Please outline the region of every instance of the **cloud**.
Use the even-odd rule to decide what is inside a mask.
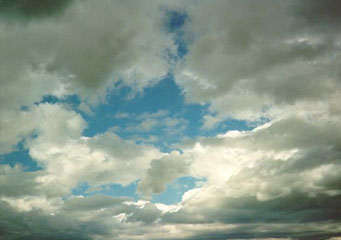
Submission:
[[[49,0],[45,1],[39,0],[28,1],[22,0],[2,0],[0,3],[0,15],[3,19],[8,21],[15,20],[29,20],[61,15],[66,8],[74,1],[68,0],[55,1]]]
[[[5,111],[1,118],[1,124],[2,128],[1,135],[1,153],[10,152],[18,142],[25,138],[29,138],[33,135],[38,135],[48,140],[52,140],[56,142],[64,141],[66,139],[76,137],[80,137],[84,128],[86,127],[86,123],[81,116],[73,111],[68,111],[63,105],[43,104],[38,104],[26,111]],[[51,123],[52,121],[55,127],[51,128]]]
[[[124,202],[131,200],[128,198],[114,198],[109,196],[97,195],[93,195],[95,196],[87,197],[74,197],[70,198],[64,202],[63,209],[63,211],[69,212],[70,211],[91,211],[98,210],[106,208],[113,208],[120,205]]]
[[[87,224],[83,222],[76,221],[71,217],[60,215],[47,215],[40,211],[23,212],[18,212],[2,200],[0,203],[1,209],[1,235],[3,239],[36,239],[39,235],[39,238],[54,239],[60,238],[67,239],[90,239],[92,238],[90,234],[100,234],[105,232],[102,227],[95,223]]]
[[[317,2],[310,0],[306,0],[297,4],[298,9],[297,14],[304,19],[310,23],[312,27],[319,26],[319,25],[323,27],[327,26],[331,27],[335,29],[339,29],[338,23],[341,21],[340,14],[341,13],[340,8],[340,4],[338,1],[328,0],[324,2]],[[324,29],[325,32],[331,29]]]
[[[189,122],[187,119],[177,116],[177,114],[171,115],[169,111],[165,110],[160,110],[155,112],[144,112],[140,114],[130,114],[121,112],[114,115],[114,117],[119,119],[125,118],[126,120],[125,127],[121,129],[117,129],[119,133],[123,133],[134,134],[132,139],[146,143],[151,142],[162,145],[168,148],[171,144],[180,139],[184,136],[184,132],[188,126]],[[160,138],[156,137],[157,135],[161,135],[165,137]]]
[[[128,221],[133,221],[131,222],[139,221],[148,224],[150,224],[157,220],[161,215],[161,211],[153,204],[151,203],[147,203],[141,208],[136,208],[134,212],[128,215],[127,220]]]
[[[2,86],[1,97],[1,109],[8,109],[19,108],[23,105],[29,105],[40,100],[44,94],[54,93],[61,88],[65,89],[63,94],[70,94],[75,93],[92,103],[105,99],[106,89],[114,87],[114,83],[119,81],[126,86],[130,86],[136,91],[140,91],[145,87],[155,83],[168,72],[168,64],[165,50],[172,51],[173,45],[172,39],[162,28],[162,13],[157,3],[145,2],[103,1],[99,3],[90,1],[59,1],[55,3],[43,1],[2,1],[3,11],[12,16],[16,14],[29,17],[42,16],[63,10],[63,14],[57,18],[44,18],[22,24],[13,24],[2,22],[0,43],[7,46],[1,53],[0,57],[2,64],[0,69]],[[31,89],[28,91],[18,91],[18,89]]]
[[[149,162],[153,159],[160,156],[160,152],[154,148],[149,146],[137,145],[131,141],[127,141],[123,140],[113,133],[107,133],[103,135],[98,135],[93,138],[85,139],[70,139],[65,146],[54,142],[48,142],[43,138],[34,140],[30,144],[30,155],[37,161],[46,167],[52,178],[57,178],[70,188],[76,187],[79,182],[85,181],[95,185],[100,185],[112,182],[127,185],[141,177],[143,173],[147,168]]]
[[[11,198],[15,198],[23,196],[40,196],[55,197],[63,195],[68,193],[68,190],[63,187],[58,181],[54,182],[50,182],[47,186],[43,184],[39,179],[43,179],[45,174],[44,171],[24,172],[21,166],[15,165],[13,168],[8,165],[0,165],[1,174],[0,178],[1,194],[2,198],[8,197]]]
[[[1,19],[7,14],[10,18],[0,24],[0,44],[7,47],[0,52],[1,100],[1,153],[10,153],[21,140],[30,157],[43,169],[33,172],[25,172],[21,166],[1,165],[0,236],[5,239],[186,239],[338,239],[340,218],[341,126],[340,89],[340,19],[337,1],[314,2],[310,1],[232,1],[202,1],[195,3],[164,3],[186,13],[188,17],[182,29],[189,52],[177,62],[174,72],[175,81],[182,88],[186,103],[208,104],[209,112],[204,118],[204,128],[212,128],[225,119],[241,119],[247,121],[256,121],[259,126],[249,131],[231,131],[215,136],[187,139],[174,146],[179,152],[164,153],[154,146],[144,143],[158,141],[163,137],[167,144],[172,140],[180,141],[189,122],[165,110],[138,114],[121,112],[113,116],[125,122],[120,129],[135,136],[140,142],[122,138],[112,130],[89,137],[82,136],[88,124],[81,114],[64,104],[39,103],[44,95],[51,94],[62,98],[71,93],[80,96],[79,109],[91,113],[96,103],[105,100],[107,92],[116,87],[129,86],[134,94],[159,81],[173,67],[168,58],[175,50],[172,36],[164,28],[164,12],[159,2],[141,1],[136,2],[116,1],[61,1],[53,8],[24,8],[23,1],[1,1],[6,13],[0,11]],[[86,182],[92,188],[113,183],[125,186],[133,182],[138,182],[137,190],[143,199],[149,199],[152,194],[164,191],[169,183],[183,175],[208,179],[199,186],[186,192],[180,203],[169,205],[101,195],[85,196],[74,196],[71,191],[81,182]],[[41,2],[31,0],[32,7]]]
[[[230,228],[226,226],[218,231],[205,231],[183,239],[203,239],[212,238],[217,239],[238,238],[243,239],[281,237],[290,237],[294,239],[315,238],[327,238],[338,234],[336,224],[341,220],[337,211],[340,207],[340,191],[338,175],[340,171],[340,149],[338,136],[339,122],[328,121],[320,121],[293,118],[282,120],[261,126],[252,131],[243,132],[235,131],[214,137],[209,137],[198,139],[183,145],[183,154],[188,155],[193,159],[190,169],[190,175],[195,176],[206,177],[208,181],[199,188],[189,190],[184,195],[178,211],[166,212],[161,218],[164,224],[181,224],[212,225],[219,223],[234,225]],[[326,225],[315,232],[313,226],[318,226]]]
[[[145,177],[144,175],[138,185],[138,190],[143,196],[147,197],[154,193],[161,193],[166,189],[166,185],[175,179],[179,177],[184,176],[189,173],[190,159],[186,159],[178,152],[171,152],[170,154],[163,157],[159,159],[155,159],[151,161],[150,166],[146,172]]]
[[[8,175],[8,177],[13,176],[15,172],[25,181],[21,183],[18,178],[18,184],[23,184],[28,180],[31,187],[36,189],[38,182],[48,195],[49,189],[58,189],[59,193],[67,193],[80,182],[89,182],[90,184],[99,185],[113,182],[126,185],[140,178],[148,167],[149,163],[153,159],[161,157],[162,153],[155,148],[147,145],[138,145],[134,142],[129,140],[124,140],[112,132],[108,132],[90,137],[82,137],[82,133],[86,126],[85,122],[80,115],[73,111],[66,109],[63,105],[55,104],[39,104],[27,110],[17,117],[13,116],[9,120],[5,119],[5,131],[2,131],[4,143],[4,150],[10,151],[21,138],[25,138],[25,145],[29,150],[30,157],[40,165],[43,169],[40,173],[22,174],[14,169],[7,169],[13,173]],[[25,126],[18,128],[15,126]],[[15,128],[15,132],[10,130]]]
[[[17,211],[31,213],[41,211],[39,218],[45,219],[46,213],[58,213],[58,218],[69,218],[76,222],[76,232],[79,224],[86,226],[96,221],[102,232],[97,233],[105,239],[114,234],[130,240],[132,235],[140,235],[152,239],[166,239],[170,236],[174,239],[198,239],[198,230],[201,236],[225,239],[229,237],[249,238],[291,237],[297,240],[308,236],[331,237],[337,234],[336,222],[340,220],[336,210],[339,206],[340,190],[339,180],[340,166],[339,121],[328,119],[287,118],[264,124],[251,131],[235,131],[213,137],[203,137],[178,145],[182,152],[165,155],[150,147],[122,139],[110,131],[90,138],[80,137],[85,125],[80,115],[59,105],[41,104],[26,112],[40,119],[40,125],[35,127],[39,135],[34,138],[26,140],[32,157],[44,167],[40,172],[24,173],[18,168],[5,167],[4,184],[5,201],[16,207]],[[139,178],[138,191],[145,197],[163,191],[168,183],[177,178],[186,175],[208,178],[201,187],[186,192],[177,207],[172,210],[161,211],[157,206],[147,202],[140,204],[127,204],[128,199],[119,199],[97,195],[89,198],[71,198],[60,203],[58,196],[63,196],[81,181],[87,181],[93,186],[113,182],[127,184]],[[112,233],[113,224],[119,224],[120,229]],[[132,233],[131,226],[140,226],[140,230]],[[54,124],[55,129],[48,128],[49,124]],[[64,131],[63,138],[56,133]],[[107,223],[115,217],[115,223]],[[157,227],[159,231],[150,231]],[[14,177],[20,181],[13,182]],[[301,227],[297,228],[297,221]],[[318,227],[318,232],[314,231]]]
[[[327,12],[333,12],[335,1],[328,1],[317,4],[310,1],[297,3],[290,1],[283,2],[277,1],[260,1],[256,3],[252,1],[217,1],[213,3],[205,2],[189,7],[188,15],[192,20],[186,22],[186,34],[193,35],[194,40],[189,46],[189,50],[183,61],[178,64],[176,72],[176,81],[183,89],[187,102],[210,104],[211,115],[215,115],[216,122],[221,121],[230,117],[254,121],[261,117],[276,118],[281,117],[281,113],[275,113],[272,109],[281,109],[289,106],[297,107],[306,102],[313,105],[323,101],[329,106],[329,98],[338,96],[340,92],[340,76],[339,71],[335,69],[335,64],[340,61],[340,47],[338,39],[339,31],[337,14],[331,13],[329,18]],[[321,18],[314,18],[314,23],[307,20],[313,16],[316,11]],[[207,123],[206,127],[211,127],[215,124]],[[323,24],[324,27],[316,28],[314,26]]]

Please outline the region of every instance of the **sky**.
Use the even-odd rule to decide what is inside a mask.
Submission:
[[[256,0],[186,0],[131,0],[127,1],[115,0],[2,0],[0,5],[0,235],[3,240],[43,239],[120,240],[224,240],[228,239],[279,240],[341,240],[341,5],[339,0]]]

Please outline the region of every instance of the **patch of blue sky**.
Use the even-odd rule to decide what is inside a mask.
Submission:
[[[174,34],[174,42],[177,47],[177,54],[179,58],[183,58],[184,56],[188,51],[188,46],[184,38],[184,32],[182,28],[188,19],[188,15],[184,12],[177,11],[173,11],[165,10],[166,16],[165,27],[167,31]]]
[[[15,151],[5,154],[0,155],[0,164],[7,164],[13,167],[18,164],[22,166],[23,167],[23,171],[27,172],[30,171],[37,171],[42,169],[37,163],[37,162],[32,159],[29,154],[28,150],[24,148],[24,139],[17,144],[16,149]]]
[[[165,151],[169,150],[170,145],[181,140],[179,137],[194,137],[200,135],[200,128],[202,124],[202,118],[207,112],[207,105],[191,104],[186,104],[181,90],[174,80],[172,75],[168,75],[162,80],[154,86],[145,89],[143,93],[139,94],[133,98],[127,98],[131,90],[129,87],[122,87],[118,90],[114,89],[108,95],[105,103],[99,105],[93,109],[94,115],[85,115],[84,117],[88,124],[88,128],[84,130],[83,134],[90,137],[100,133],[103,133],[113,128],[118,135],[125,139],[129,139],[133,137],[146,138],[153,135],[160,140],[153,143]],[[187,124],[179,134],[165,136],[167,130],[162,124],[151,128],[149,131],[127,131],[128,127],[136,126],[143,121],[138,116],[148,113],[156,113],[160,111],[165,111],[167,117],[186,120]],[[119,114],[127,114],[125,118],[115,117]],[[161,118],[156,121],[164,121]]]
[[[166,8],[165,12],[166,16],[165,27],[169,32],[175,32],[182,28],[188,18],[188,14],[182,11],[168,10]]]
[[[183,28],[184,24],[188,21],[188,16],[185,12],[173,11],[166,11],[167,21],[166,19],[165,26],[168,32],[175,34],[174,35],[174,43],[177,47],[177,58],[182,58],[187,54],[188,50],[188,44],[185,40]]]
[[[183,58],[188,52],[188,44],[185,42],[184,37],[184,32],[181,31],[177,33],[175,38],[174,41],[174,42],[177,47],[177,53],[179,58]]]
[[[130,87],[121,87],[118,91],[115,89],[110,92],[107,97],[106,103],[101,104],[93,109],[94,114],[85,117],[85,119],[88,123],[88,128],[82,133],[86,136],[92,136],[104,132],[113,127],[117,127],[118,126],[123,129],[129,124],[137,119],[133,118],[119,118],[115,117],[116,114],[121,113],[129,114],[131,116],[137,116],[144,113],[154,113],[163,110],[167,110],[172,115],[180,111],[184,105],[183,98],[178,87],[168,75],[167,77],[152,87],[145,89],[143,93],[137,95],[133,98],[127,98],[131,91]],[[120,133],[121,137],[127,137],[131,135],[131,133],[122,131]]]
[[[80,103],[80,99],[77,95],[73,94],[71,95],[67,95],[61,98],[59,98],[56,96],[48,94],[49,95],[44,95],[42,99],[34,104],[38,105],[42,103],[48,103],[52,104],[61,103],[67,104],[74,107],[78,106]]]
[[[92,187],[86,182],[79,183],[77,187],[73,189],[72,190],[72,195],[77,195],[77,196],[81,195],[85,197],[93,196],[94,195],[98,194],[110,196],[115,197],[126,197],[130,198],[136,202],[139,198],[137,194],[136,195],[137,185],[137,181],[136,181],[126,186],[123,186],[119,184],[113,184],[115,183],[102,185],[94,188]]]
[[[156,203],[171,204],[175,204],[181,202],[183,194],[188,191],[197,187],[199,187],[202,182],[207,181],[203,178],[195,178],[191,176],[184,176],[186,177],[181,177],[176,179],[171,183],[167,185],[167,187],[165,191],[159,194],[154,194],[152,198],[151,202]]]
[[[232,119],[227,119],[229,120],[225,120],[217,124],[213,128],[201,131],[201,136],[210,137],[212,137],[222,133],[226,133],[226,132],[234,130],[241,131],[249,131],[255,128],[256,125],[257,127],[257,124],[252,124],[249,122],[244,120]]]

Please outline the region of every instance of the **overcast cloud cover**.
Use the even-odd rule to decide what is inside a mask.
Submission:
[[[67,0],[0,0],[0,131],[0,238],[5,240],[20,239],[93,239],[99,240],[162,239],[204,240],[247,239],[318,239],[341,240],[341,2],[337,0],[256,0],[171,1]]]

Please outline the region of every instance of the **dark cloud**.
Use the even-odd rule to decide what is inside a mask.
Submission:
[[[257,200],[257,197],[242,197],[232,198],[234,197],[217,198],[214,208],[203,208],[198,211],[193,212],[190,206],[174,213],[166,213],[162,218],[163,221],[169,223],[208,223],[217,222],[231,224],[282,223],[304,223],[315,222],[332,221],[336,222],[341,221],[341,213],[339,209],[341,208],[341,196],[335,196],[319,195],[314,197],[310,197],[301,193],[294,193],[287,196],[264,201]]]
[[[102,208],[113,207],[120,205],[125,201],[132,200],[128,198],[114,198],[109,196],[99,195],[95,195],[91,197],[77,198],[71,198],[65,201],[63,206],[63,210],[67,212],[70,211],[86,211],[97,210]]]
[[[3,1],[0,14],[5,20],[0,22],[0,45],[6,46],[0,53],[1,64],[0,71],[2,78],[1,108],[9,109],[18,108],[22,105],[29,105],[39,101],[44,94],[60,95],[67,94],[77,94],[93,103],[105,99],[106,92],[113,87],[114,82],[121,80],[121,84],[131,86],[136,91],[141,91],[147,86],[158,81],[167,74],[169,65],[164,51],[172,46],[172,39],[162,28],[162,13],[158,6],[157,2],[143,1],[77,1],[72,4],[68,1],[27,1]],[[56,22],[45,18],[34,21],[23,20],[24,24],[6,24],[6,19],[10,21],[10,16],[23,15],[24,8],[27,12],[25,16],[35,16],[32,12],[39,16],[45,16],[45,11],[49,12],[65,9]],[[31,90],[18,94],[17,89],[27,87]],[[61,7],[52,7],[57,4]]]
[[[63,195],[68,193],[68,190],[63,189],[59,184],[54,185],[53,187],[49,186],[44,186],[41,182],[37,181],[37,178],[42,177],[47,173],[43,171],[24,172],[22,167],[18,165],[14,166],[13,168],[8,165],[0,165],[0,169],[1,173],[0,178],[0,192],[2,197],[9,197],[32,196],[36,196],[43,195],[49,197],[53,197]]]
[[[331,238],[341,236],[337,233],[325,233],[320,229],[312,229],[308,232],[300,232],[299,229],[295,231],[286,229],[280,226],[248,225],[250,224],[246,224],[235,229],[231,232],[219,230],[214,231],[207,233],[204,232],[194,236],[185,238],[176,238],[179,240],[204,240],[208,239],[213,240],[224,240],[228,239],[235,240],[244,240],[248,239],[255,240],[280,239],[293,240],[291,239],[300,240],[326,240]],[[277,230],[276,234],[270,230]]]
[[[175,80],[184,89],[186,101],[204,104],[209,102],[211,113],[221,113],[221,119],[231,117],[241,119],[254,120],[262,116],[266,116],[269,109],[281,108],[286,105],[294,105],[307,101],[316,102],[335,94],[340,87],[339,82],[340,71],[335,69],[336,62],[340,61],[340,47],[339,43],[340,25],[340,3],[335,1],[264,1],[216,1],[212,3],[205,1],[189,10],[190,21],[184,23],[187,30],[186,34],[193,35],[195,39],[189,47],[189,51],[184,60],[178,66]]]
[[[153,193],[161,193],[166,189],[166,185],[175,179],[182,176],[188,174],[189,170],[190,162],[185,160],[183,156],[176,152],[174,152],[169,155],[161,158],[152,160],[148,169],[145,175],[139,183],[138,186],[138,191],[143,195],[147,196]]]
[[[8,204],[6,202],[0,201],[0,231],[1,239],[6,240],[49,239],[49,240],[62,239],[68,240],[75,239],[86,240],[91,239],[90,234],[103,233],[106,231],[102,227],[95,223],[83,223],[72,218],[60,215],[47,215],[40,211],[18,212]]]
[[[18,0],[0,0],[0,16],[2,15],[6,19],[19,19],[28,20],[38,18],[42,18],[60,15],[73,1],[73,0]]]
[[[297,7],[297,14],[302,17],[308,21],[313,25],[317,25],[322,24],[325,28],[326,31],[331,30],[328,28],[338,28],[340,31],[341,25],[340,27],[341,21],[341,2],[337,0],[326,0],[322,1],[306,0],[302,0],[304,1],[297,2],[295,7]]]
[[[145,204],[143,208],[135,208],[133,212],[129,215],[127,219],[129,222],[133,222],[138,221],[142,222],[146,224],[150,224],[157,220],[161,215],[161,212],[154,204],[148,203],[146,204]]]

